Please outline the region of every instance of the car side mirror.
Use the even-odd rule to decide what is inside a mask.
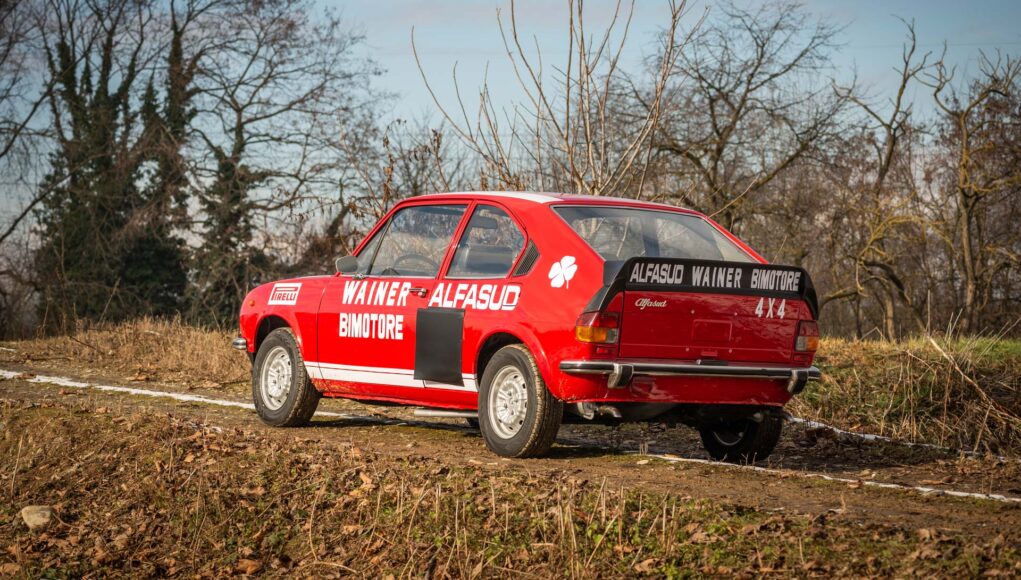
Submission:
[[[348,255],[335,259],[336,272],[343,274],[348,274],[357,272],[359,265],[357,257],[352,255]]]

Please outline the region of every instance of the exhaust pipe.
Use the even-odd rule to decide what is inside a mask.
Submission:
[[[609,416],[617,419],[621,419],[622,415],[618,408],[611,405],[601,404],[597,404],[589,402],[584,402],[575,404],[575,410],[577,414],[587,420],[592,420],[596,415],[605,416]]]

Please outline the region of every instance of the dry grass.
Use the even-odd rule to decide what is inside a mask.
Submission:
[[[878,341],[854,341],[824,338],[816,363],[824,370],[824,382],[814,384],[789,405],[795,414],[845,428],[919,442],[1021,455],[1021,341],[983,338],[934,340],[923,338],[897,343]],[[203,330],[174,321],[143,319],[129,323],[83,328],[71,336],[10,343],[29,361],[44,359],[65,359],[78,368],[98,369],[138,380],[156,380],[247,393],[251,368],[245,356],[229,348],[232,333]]]
[[[970,541],[946,531],[915,531],[843,520],[836,512],[826,517],[780,513],[634,489],[625,489],[568,476],[535,476],[525,472],[488,473],[423,458],[394,459],[352,447],[234,430],[220,431],[162,414],[116,415],[101,408],[0,406],[0,542],[0,571],[33,577],[130,576],[221,577],[243,572],[285,577],[372,576],[427,577],[534,576],[604,577],[780,574],[786,576],[969,576],[1018,573],[1016,545],[1003,540]],[[42,534],[29,533],[16,514],[27,504],[54,505],[60,520]]]
[[[82,326],[72,335],[25,341],[11,344],[20,352],[27,353],[32,359],[65,358],[83,367],[122,373],[141,381],[150,380],[185,383],[192,386],[213,387],[246,383],[250,380],[250,366],[245,356],[230,348],[230,341],[236,334],[206,330],[184,324],[179,321],[145,318],[117,325]]]
[[[937,339],[923,337],[899,343],[879,341],[851,341],[831,338],[822,341],[817,362],[824,372],[823,382],[815,384],[791,403],[791,411],[799,415],[852,430],[864,431],[907,440],[975,450],[987,450],[1000,453],[1021,454],[1021,341],[981,338]]]

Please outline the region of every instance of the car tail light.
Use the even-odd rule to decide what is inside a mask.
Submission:
[[[576,322],[575,333],[576,339],[582,342],[612,344],[617,342],[619,326],[619,315],[614,312],[586,312],[581,315]]]
[[[819,331],[817,322],[813,321],[800,321],[798,327],[798,332],[794,350],[801,352],[814,352],[818,349],[819,343]]]

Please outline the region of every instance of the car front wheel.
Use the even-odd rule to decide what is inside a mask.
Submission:
[[[521,458],[541,456],[548,452],[556,437],[563,415],[563,403],[549,392],[538,370],[534,357],[523,345],[513,344],[500,349],[489,362],[483,375],[479,398],[479,419],[480,429],[488,448],[500,456]]]
[[[270,333],[259,347],[253,366],[253,398],[256,410],[261,420],[271,426],[288,427],[306,425],[314,414],[321,396],[309,379],[295,338],[290,328],[278,328]]]
[[[746,463],[764,460],[770,455],[778,442],[782,430],[783,418],[775,415],[767,415],[759,422],[749,419],[732,420],[700,429],[700,435],[704,447],[713,459],[732,462]]]

